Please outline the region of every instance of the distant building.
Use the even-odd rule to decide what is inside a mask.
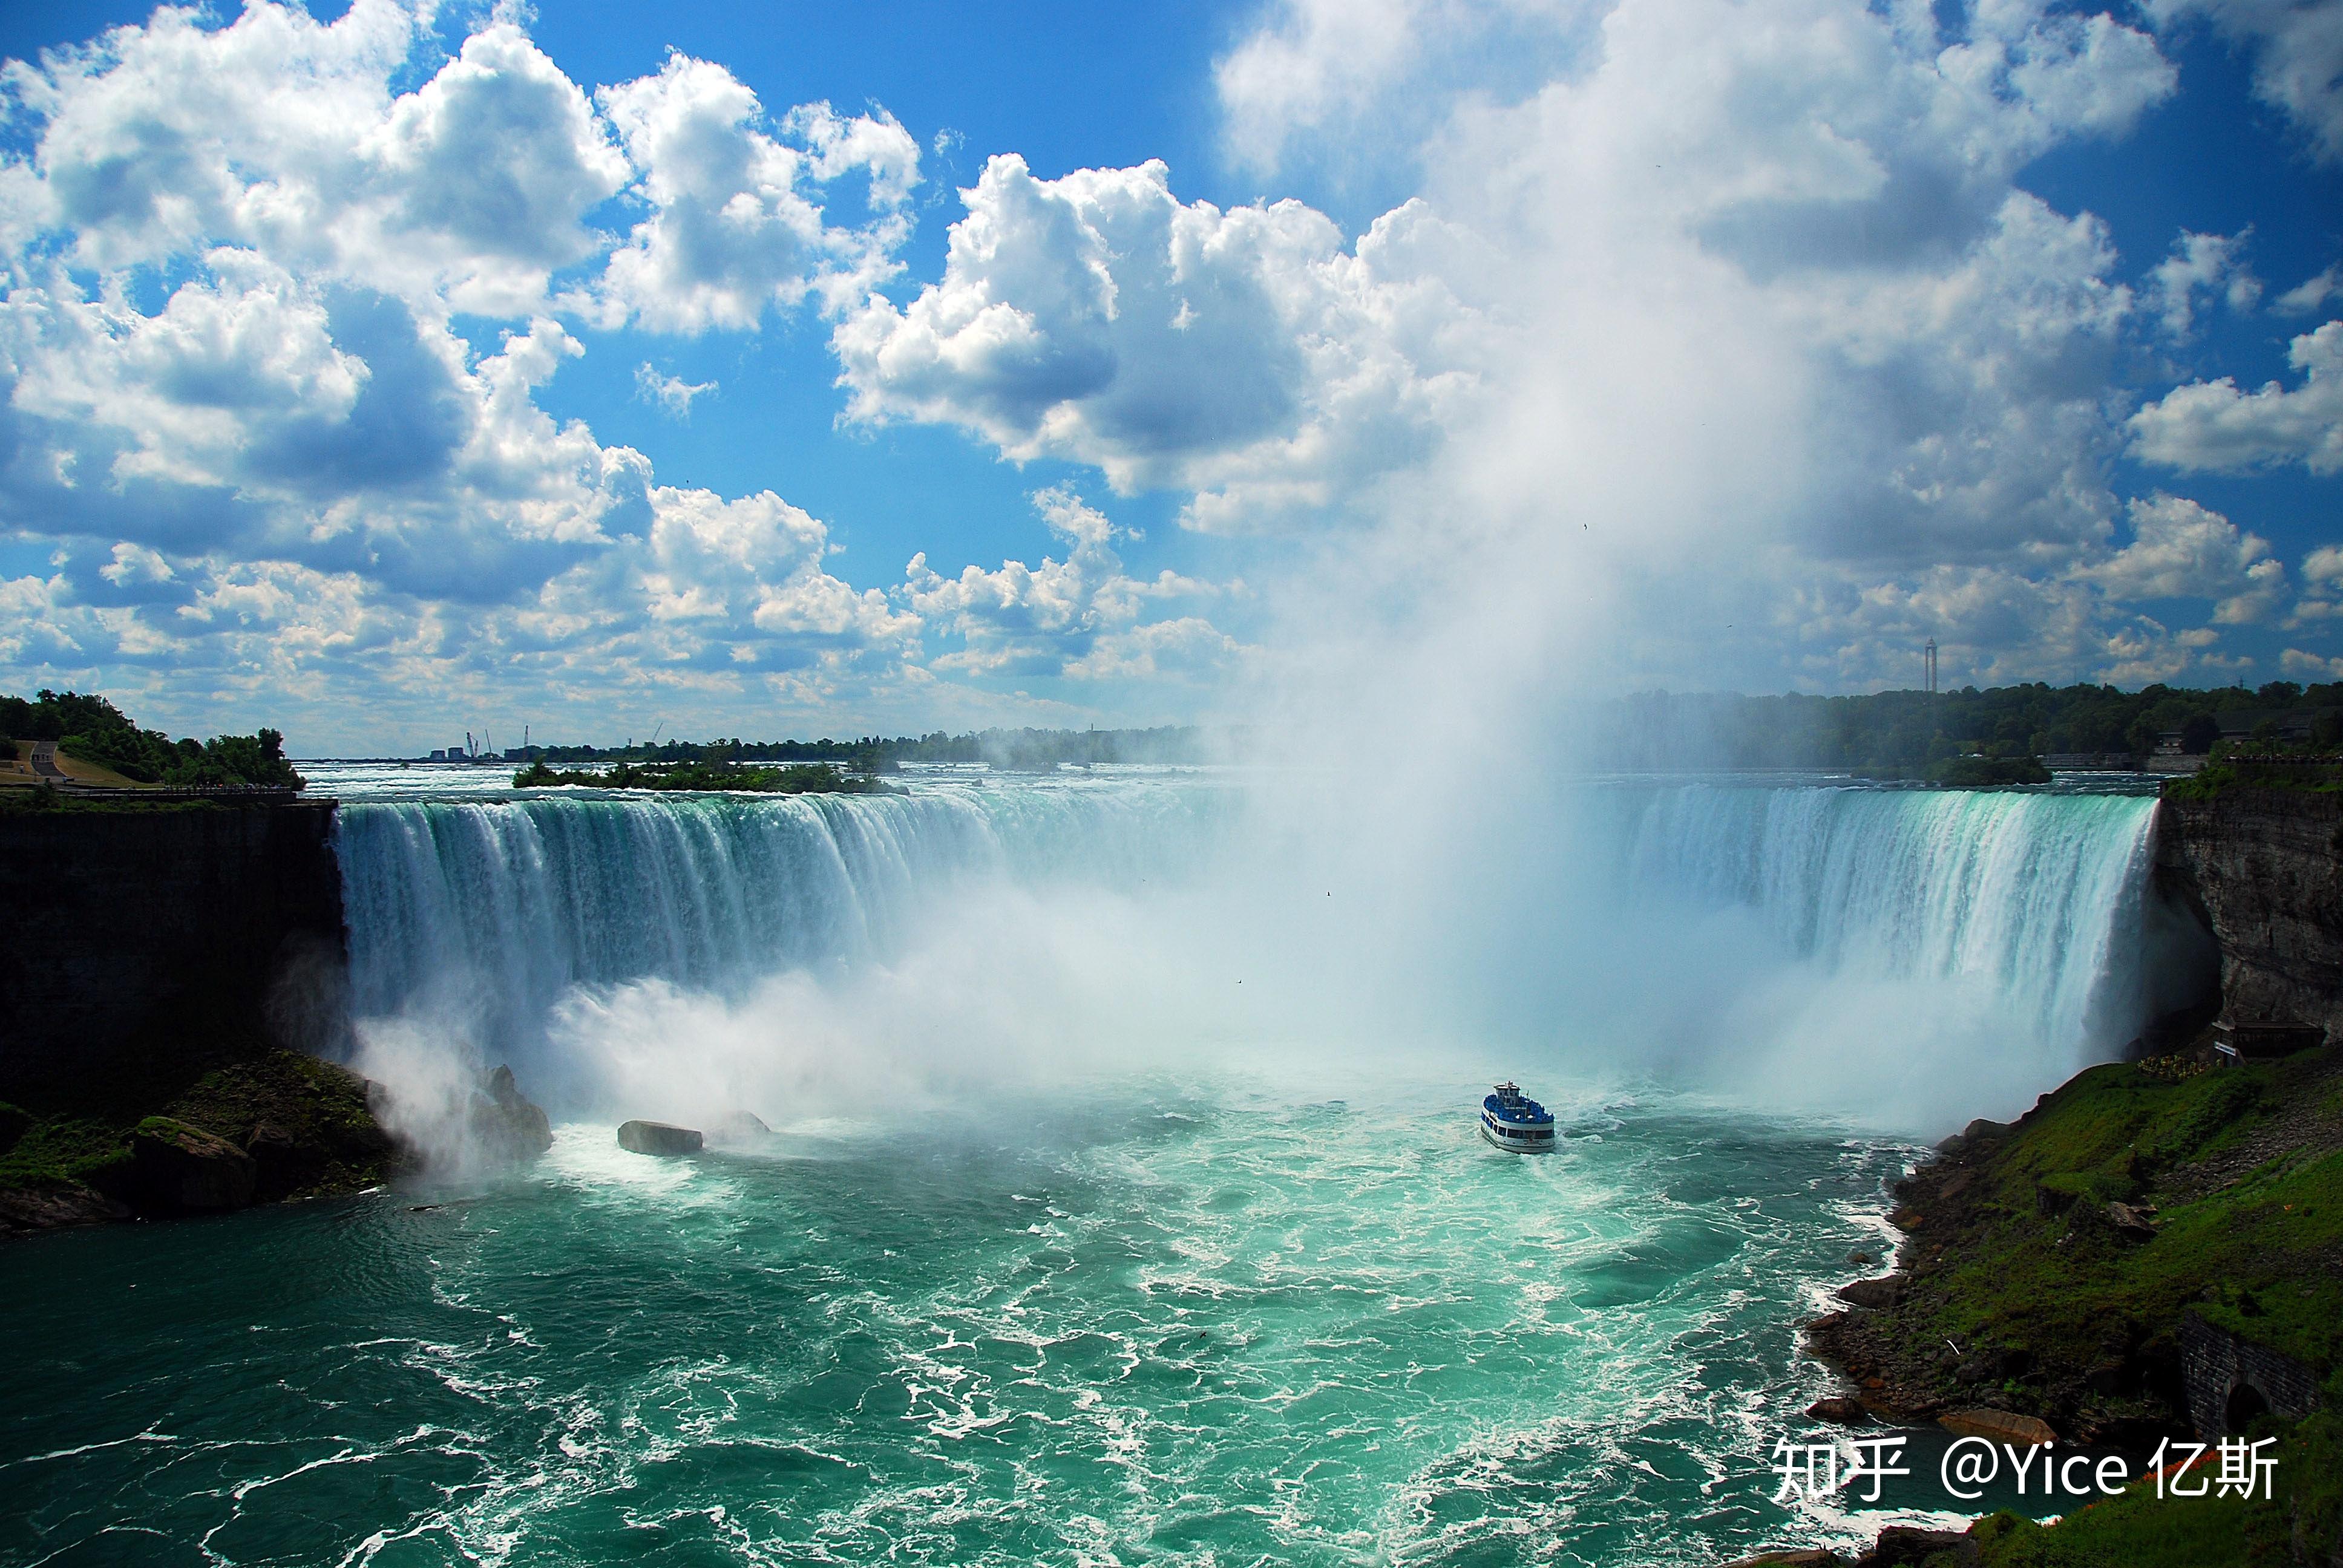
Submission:
[[[432,750],[428,755],[428,759],[435,761],[445,761],[448,758],[445,749]]]
[[[2244,709],[2221,712],[2215,715],[2223,739],[2249,739],[2266,722],[2271,724],[2278,739],[2289,741],[2308,740],[2315,718],[2315,709],[2303,708],[2288,709]]]

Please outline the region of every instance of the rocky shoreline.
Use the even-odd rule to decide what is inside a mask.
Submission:
[[[397,1133],[398,1123],[386,1087],[337,1064],[290,1051],[267,1051],[226,1063],[153,1104],[108,1113],[72,1105],[40,1116],[14,1106],[0,1106],[0,1237],[19,1237],[71,1226],[224,1213],[261,1205],[359,1193],[419,1171],[426,1155]],[[470,1145],[494,1163],[517,1163],[537,1157],[552,1144],[548,1117],[521,1094],[509,1068],[499,1067],[480,1081],[467,1109],[465,1131]]]
[[[2045,1442],[2129,1454],[2133,1476],[2162,1439],[2208,1443],[2247,1435],[2278,1440],[2275,1495],[2264,1501],[2149,1499],[2146,1483],[2050,1527],[1998,1513],[1959,1533],[1892,1527],[1855,1559],[1819,1550],[1764,1553],[1738,1563],[1879,1568],[1898,1564],[2152,1564],[2295,1563],[2323,1568],[2343,1562],[2343,1045],[2230,1066],[2207,1044],[2165,1057],[2091,1068],[2047,1095],[2013,1126],[1975,1121],[1895,1186],[1891,1222],[1903,1235],[1891,1271],[1840,1286],[1841,1307],[1803,1326],[1805,1348],[1841,1374],[1845,1390],[1809,1407],[1807,1418],[1822,1425],[1928,1424],[2023,1449]],[[2154,1539],[2171,1531],[2172,1553],[2137,1543],[2109,1551],[2111,1537]]]

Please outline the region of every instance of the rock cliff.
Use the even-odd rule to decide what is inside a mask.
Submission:
[[[2220,949],[2224,1012],[2239,1021],[2324,1025],[2333,1037],[2343,1038],[2343,793],[2237,784],[2198,798],[2170,789],[2159,806],[2157,833],[2157,872],[2165,891],[2201,911]]]
[[[0,816],[0,878],[9,892],[8,940],[0,943],[0,1099],[31,1106],[74,1100],[93,1090],[159,1077],[174,1089],[213,1064],[275,1048],[332,1052],[344,1027],[345,940],[331,801],[262,807],[35,812]]]

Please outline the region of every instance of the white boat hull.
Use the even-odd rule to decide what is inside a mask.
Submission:
[[[1494,1147],[1511,1152],[1522,1153],[1552,1151],[1556,1146],[1555,1133],[1552,1127],[1519,1130],[1523,1135],[1507,1137],[1493,1125],[1484,1115],[1480,1121],[1480,1130],[1483,1139]]]

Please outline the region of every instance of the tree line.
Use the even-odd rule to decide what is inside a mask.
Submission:
[[[1605,767],[1659,769],[1692,766],[1747,769],[1827,768],[1907,775],[1957,771],[1962,759],[2011,762],[2064,753],[2150,757],[2167,736],[2176,737],[2183,752],[2208,754],[2222,737],[2328,752],[2343,745],[2343,683],[2306,686],[2285,680],[2200,690],[2156,684],[2130,693],[2110,686],[2026,684],[1931,693],[1905,690],[1855,696],[1644,693],[1605,704],[1593,727],[1593,749]]]
[[[1064,764],[1130,763],[1169,764],[1202,762],[1233,754],[1241,740],[1237,732],[1168,725],[1144,729],[1094,730],[997,729],[952,734],[940,730],[918,736],[752,741],[739,738],[607,748],[589,746],[531,746],[528,757],[548,763],[823,763],[855,773],[889,772],[903,763],[982,763],[1014,770],[1044,770]]]
[[[206,742],[188,738],[174,740],[162,731],[141,729],[111,702],[101,696],[42,689],[33,700],[0,694],[0,739],[15,741],[54,740],[62,754],[93,763],[137,782],[185,789],[254,786],[298,790],[307,783],[283,753],[283,736],[265,727],[250,736],[222,735]]]

